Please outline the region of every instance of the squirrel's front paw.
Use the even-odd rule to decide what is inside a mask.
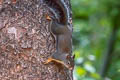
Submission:
[[[48,64],[48,63],[52,62],[52,58],[48,58],[44,63],[44,64]]]

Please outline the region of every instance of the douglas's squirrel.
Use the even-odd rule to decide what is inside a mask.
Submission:
[[[52,16],[51,31],[56,37],[56,52],[51,55],[47,60],[46,62],[45,60],[45,64],[49,64],[48,63],[53,61],[61,64],[68,68],[68,69],[73,70],[74,66],[74,56],[72,56],[72,30],[69,28],[68,23],[68,19],[69,17],[68,13],[69,13],[66,5],[64,1],[62,0],[44,0],[46,5],[47,5],[51,13],[52,12],[54,16],[53,18]]]

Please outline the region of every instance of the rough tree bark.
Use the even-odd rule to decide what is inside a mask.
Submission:
[[[72,71],[70,71],[67,69],[63,67],[61,68],[53,63],[47,64],[49,65],[44,65],[43,63],[54,51],[55,53],[55,42],[53,37],[51,34],[49,29],[50,25],[50,20],[49,22],[46,18],[46,15],[51,15],[49,11],[45,5],[43,4],[43,0],[16,0],[17,1],[15,2],[11,2],[15,0],[3,0],[2,4],[0,4],[0,80],[73,80]],[[69,0],[65,0],[69,8],[69,11],[70,9],[70,5]],[[72,29],[72,25],[70,22],[70,26]],[[70,10],[69,13],[71,17],[71,12]]]

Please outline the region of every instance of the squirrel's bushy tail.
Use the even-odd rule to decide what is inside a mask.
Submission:
[[[48,7],[52,8],[52,11],[55,16],[56,16],[56,13],[58,17],[59,15],[59,23],[65,25],[69,24],[68,23],[68,10],[66,5],[64,1],[65,0],[44,0],[44,1],[48,6]],[[54,10],[54,11],[53,12],[53,10]]]

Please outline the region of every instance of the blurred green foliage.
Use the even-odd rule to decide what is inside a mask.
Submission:
[[[116,16],[120,9],[118,9],[118,6],[120,6],[120,1],[118,0],[71,0],[72,5],[73,17],[73,23],[74,27],[73,36],[73,42],[74,54],[76,55],[75,60],[75,64],[76,64],[74,72],[74,76],[75,80],[103,80],[100,76],[99,74],[104,54],[107,48],[107,44],[109,40],[110,36],[110,34],[113,28],[114,16]],[[109,71],[108,70],[108,74],[106,77],[110,79],[108,80],[120,80],[120,41],[120,30],[119,30],[117,35],[117,39],[115,47],[114,53]]]

